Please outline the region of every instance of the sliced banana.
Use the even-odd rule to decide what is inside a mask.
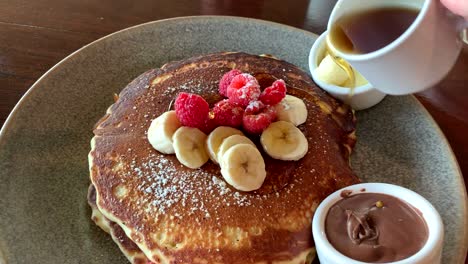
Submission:
[[[177,159],[184,165],[190,168],[194,169],[199,168],[208,161],[209,157],[206,151],[205,147],[205,143],[207,136],[203,132],[196,128],[188,127],[181,127],[173,134],[173,145]]]
[[[164,113],[152,121],[148,130],[147,136],[150,143],[156,150],[164,154],[174,154],[174,150],[172,137],[175,132],[181,125],[176,115],[175,111],[169,111]]]
[[[221,163],[221,173],[228,184],[241,191],[251,191],[259,189],[262,185],[266,176],[265,164],[262,156],[256,147],[249,144],[239,144],[230,148],[225,152],[220,161]]]
[[[218,162],[217,156],[218,150],[224,139],[230,136],[235,135],[243,135],[243,134],[240,130],[230,127],[224,126],[220,126],[213,130],[209,135],[206,142],[206,146],[211,160],[215,163],[217,164]]]
[[[223,140],[218,150],[217,156],[217,160],[220,161],[225,152],[230,148],[236,145],[241,144],[249,144],[255,147],[256,147],[254,143],[247,137],[242,135],[236,135],[238,134],[227,137]]]
[[[278,104],[275,107],[276,113],[277,111],[278,120],[283,121],[291,122],[296,126],[300,125],[306,122],[307,116],[308,114],[306,106],[302,99],[290,95],[286,95],[286,97]]]
[[[318,79],[326,83],[338,86],[340,86],[346,82],[349,78],[347,72],[342,68],[332,59],[331,55],[328,54],[320,63],[318,67],[315,69],[315,73]]]
[[[288,161],[301,159],[305,156],[308,150],[308,142],[304,134],[290,122],[282,121],[272,123],[266,130],[263,131],[260,140],[265,152],[273,158]]]

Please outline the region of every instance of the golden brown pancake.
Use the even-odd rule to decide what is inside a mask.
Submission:
[[[349,107],[337,101],[316,86],[307,74],[292,64],[272,58],[239,53],[218,53],[167,64],[160,69],[151,70],[138,77],[121,92],[116,103],[109,108],[106,115],[97,123],[89,156],[91,180],[96,188],[97,207],[104,216],[120,226],[151,261],[158,263],[305,263],[308,255],[313,252],[311,220],[316,207],[327,195],[340,188],[359,182],[349,167],[349,156],[355,142],[354,132],[355,124],[354,115]],[[303,159],[294,162],[274,160],[264,153],[267,175],[265,182],[259,190],[247,193],[238,191],[227,184],[221,175],[219,166],[209,162],[199,169],[193,170],[183,166],[174,155],[163,155],[152,148],[147,139],[146,132],[152,120],[168,110],[179,91],[200,94],[212,105],[222,99],[218,93],[218,83],[222,75],[233,68],[255,75],[264,87],[281,78],[286,82],[289,94],[302,98],[308,108],[308,117],[306,123],[300,126],[309,143],[309,151]],[[250,138],[258,143],[258,136]]]
[[[98,226],[107,233],[110,234],[113,241],[117,244],[119,248],[127,258],[132,264],[149,264],[149,260],[133,241],[129,239],[121,227],[114,222],[111,221],[104,216],[102,214],[99,210],[96,205],[96,191],[94,186],[91,183],[88,189],[87,201],[92,210],[92,219],[96,224]]]

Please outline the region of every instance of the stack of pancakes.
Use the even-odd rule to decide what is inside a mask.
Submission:
[[[311,220],[318,204],[334,190],[359,182],[349,167],[349,157],[355,142],[355,120],[352,110],[317,87],[306,73],[289,63],[267,56],[258,56],[241,53],[216,53],[167,64],[160,68],[148,71],[131,82],[120,94],[118,99],[96,125],[89,159],[91,183],[88,200],[93,210],[92,220],[109,234],[132,263],[268,263],[310,263],[314,256],[314,251],[311,230]],[[221,175],[219,165],[209,162],[199,169],[193,170],[182,165],[174,155],[164,155],[153,149],[147,139],[147,131],[151,121],[169,109],[179,92],[195,93],[204,97],[211,105],[222,99],[218,92],[218,84],[223,74],[234,68],[253,75],[258,79],[262,87],[269,86],[276,78],[285,80],[289,94],[303,99],[307,106],[308,116],[306,123],[299,127],[308,140],[309,150],[305,157],[298,161],[286,161],[274,160],[264,153],[267,175],[265,182],[259,190],[251,192],[241,192],[229,186]],[[252,140],[258,144],[258,136],[251,136]]]

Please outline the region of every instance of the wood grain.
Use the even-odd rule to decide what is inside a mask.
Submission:
[[[32,84],[46,71],[66,56],[84,45],[110,33],[135,25],[150,21],[180,16],[201,15],[228,15],[258,18],[286,24],[317,33],[323,32],[335,0],[299,0],[286,2],[278,0],[146,0],[133,1],[117,0],[84,0],[80,1],[70,0],[0,0],[0,127],[16,103]],[[465,46],[456,65],[446,79],[433,88],[418,94],[417,97],[429,111],[443,131],[451,145],[457,158],[466,181],[468,177],[468,47]]]
[[[468,46],[465,46],[454,68],[442,82],[433,88],[417,94],[417,98],[420,100],[436,121],[447,138],[456,156],[465,180],[465,183],[468,182]]]

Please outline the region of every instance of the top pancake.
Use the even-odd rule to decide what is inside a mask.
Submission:
[[[90,156],[91,181],[96,187],[98,208],[107,218],[117,223],[151,260],[157,263],[247,263],[288,261],[302,264],[312,247],[311,220],[318,203],[333,191],[359,181],[350,169],[348,158],[355,141],[354,132],[355,125],[353,113],[348,107],[335,100],[315,85],[309,76],[292,64],[272,58],[239,53],[217,53],[166,64],[162,68],[148,71],[129,84],[120,94],[117,102],[108,109],[107,113],[96,125]],[[230,187],[221,176],[219,166],[209,162],[200,169],[192,170],[180,164],[175,155],[163,155],[152,148],[147,139],[146,132],[152,120],[167,110],[179,92],[195,93],[204,97],[211,105],[222,99],[218,93],[218,84],[222,75],[233,68],[255,75],[263,87],[269,85],[276,79],[284,79],[288,87],[288,93],[303,99],[307,106],[308,116],[306,123],[300,126],[309,143],[309,150],[304,158],[296,162],[275,160],[264,153],[267,175],[264,185],[257,191],[244,193]],[[251,137],[257,144],[259,137]]]

